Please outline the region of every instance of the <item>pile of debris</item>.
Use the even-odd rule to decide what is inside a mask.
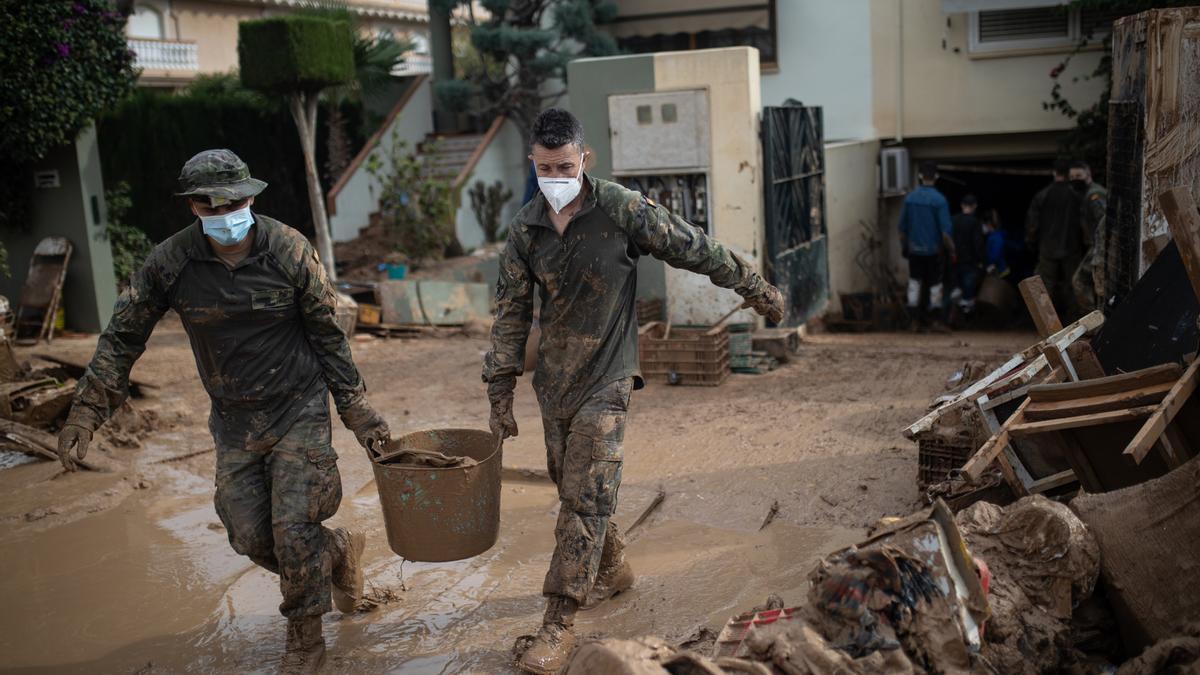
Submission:
[[[47,355],[36,356],[44,364],[36,367],[19,361],[13,347],[12,325],[4,320],[8,313],[0,310],[0,469],[39,460],[58,462],[56,435],[65,421],[71,405],[77,381],[84,371],[84,366]],[[103,452],[118,448],[138,448],[143,438],[157,427],[157,418],[153,411],[137,410],[127,401],[99,435],[95,443]],[[141,397],[146,384],[130,381],[131,396]],[[86,470],[101,470],[97,462],[80,460],[76,463]],[[4,307],[8,303],[1,298]]]

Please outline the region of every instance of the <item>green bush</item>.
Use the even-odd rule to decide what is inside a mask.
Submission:
[[[398,134],[393,133],[390,154],[378,149],[367,158],[367,170],[381,183],[380,212],[400,251],[411,261],[441,257],[457,241],[454,231],[451,182],[445,179],[435,177],[428,162],[434,151],[418,156],[408,151],[406,143],[397,140]]]
[[[312,230],[301,151],[292,117],[282,104],[240,86],[237,75],[204,76],[178,95],[141,89],[98,123],[103,175],[107,184],[128,183],[132,207],[126,217],[127,224],[145,232],[153,242],[161,241],[194,219],[183,200],[173,195],[178,191],[177,177],[184,162],[201,150],[224,147],[232,150],[248,164],[252,174],[270,185],[256,199],[254,209],[284,222],[311,236]],[[347,123],[352,157],[363,146],[366,132],[362,125],[362,106],[354,102],[341,102],[340,108]],[[326,166],[327,128],[322,124],[318,129],[318,166]],[[322,123],[330,119],[330,115],[323,114]],[[334,184],[326,177],[324,185]]]
[[[153,244],[143,231],[128,224],[128,218],[132,211],[129,184],[121,182],[105,192],[105,199],[108,213],[105,228],[105,235],[109,242],[112,250],[114,273],[120,288],[125,288],[153,249]]]
[[[293,15],[239,23],[238,47],[242,81],[249,88],[280,93],[319,91],[324,88],[350,82],[355,78],[354,35],[350,24],[315,16]]]

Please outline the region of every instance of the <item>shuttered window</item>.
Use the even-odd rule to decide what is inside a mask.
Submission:
[[[1121,14],[1104,10],[1084,10],[1060,6],[975,11],[969,13],[969,49],[973,52],[997,52],[1045,48],[1071,48],[1086,38],[1093,41],[1107,39],[1111,31],[1112,22]]]
[[[980,43],[1003,41],[1044,39],[1049,38],[1070,38],[1070,14],[1066,10],[1056,7],[1043,8],[985,11],[979,13],[978,34]]]

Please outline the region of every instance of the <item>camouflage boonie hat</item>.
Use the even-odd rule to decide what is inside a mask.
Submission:
[[[200,152],[187,161],[182,168],[179,180],[181,192],[175,193],[179,196],[208,196],[212,205],[217,206],[227,202],[238,201],[258,194],[267,186],[266,182],[252,178],[246,164],[229,149],[214,149]]]

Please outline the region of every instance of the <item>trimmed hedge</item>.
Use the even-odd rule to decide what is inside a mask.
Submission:
[[[315,91],[352,81],[355,75],[354,50],[354,34],[349,24],[320,17],[300,15],[291,15],[239,23],[238,50],[242,81],[248,88],[272,92]]]
[[[290,113],[282,106],[246,90],[223,89],[220,75],[210,84],[173,95],[142,88],[97,124],[105,184],[128,183],[132,205],[125,222],[145,232],[155,242],[161,241],[194,220],[184,200],[173,195],[178,191],[177,177],[183,164],[197,152],[212,148],[229,148],[247,163],[253,176],[270,184],[256,199],[254,209],[282,221],[311,236],[313,232],[300,145]],[[342,103],[343,116],[349,121],[350,151],[356,153],[365,140],[361,104]],[[317,165],[323,173],[326,159],[328,106],[323,102],[317,141]],[[325,185],[333,185],[328,176],[322,176]]]

